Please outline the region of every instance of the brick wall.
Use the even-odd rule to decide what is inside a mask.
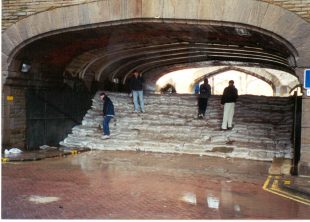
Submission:
[[[36,13],[47,10],[57,7],[72,5],[93,2],[98,0],[52,0],[54,1],[46,0],[2,0],[2,30],[4,30],[8,27],[13,24],[17,21],[21,19]],[[258,0],[265,2],[273,4],[284,8],[297,14],[309,22],[310,22],[310,0]]]

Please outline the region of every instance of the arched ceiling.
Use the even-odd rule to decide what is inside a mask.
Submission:
[[[33,64],[38,64],[40,72],[50,76],[70,75],[82,78],[93,78],[98,81],[117,78],[124,82],[128,74],[135,68],[145,73],[149,72],[160,67],[170,66],[178,66],[183,63],[185,68],[191,67],[198,63],[202,66],[210,66],[228,64],[279,69],[290,73],[294,73],[293,65],[288,58],[294,58],[296,53],[291,45],[279,37],[258,28],[230,23],[220,23],[188,24],[183,22],[177,23],[160,23],[139,21],[134,23],[113,25],[114,26],[85,28],[81,30],[64,32],[39,39],[27,45],[15,56],[18,61],[27,61]]]
[[[155,3],[151,0],[136,0],[131,2],[116,0],[105,0],[65,7],[56,8],[27,17],[6,29],[2,36],[2,76],[6,83],[15,79],[27,78],[20,71],[21,62],[31,63],[32,67],[28,76],[34,79],[42,80],[51,79],[61,79],[73,76],[89,82],[94,80],[99,82],[112,81],[116,78],[124,84],[132,69],[138,69],[152,81],[162,71],[168,70],[173,71],[182,68],[222,66],[255,67],[278,70],[300,76],[303,68],[308,65],[310,53],[308,45],[310,29],[310,24],[293,13],[273,5],[253,0],[160,0]]]

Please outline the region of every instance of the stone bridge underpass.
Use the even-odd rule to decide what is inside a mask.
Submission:
[[[303,86],[305,69],[310,68],[310,3],[302,1],[256,0],[98,0],[46,1],[41,1],[40,6],[30,1],[4,1],[3,6],[2,57],[2,151],[9,147],[20,147],[27,150],[38,149],[40,145],[85,147],[96,149],[186,153],[227,157],[236,157],[259,160],[271,160],[276,157],[291,159],[299,175],[310,175],[310,101]],[[222,114],[219,101],[220,95],[211,96],[206,119],[198,121],[195,95],[191,94],[160,95],[156,82],[170,72],[187,69],[196,69],[191,78],[186,80],[190,90],[206,77],[211,78],[228,71],[236,71],[262,80],[272,88],[272,96],[241,95],[237,103],[234,130],[227,132],[219,131]],[[101,105],[98,100],[98,92],[107,90],[115,104],[117,116],[111,124],[113,138],[104,142],[100,139]],[[147,113],[139,115],[132,113],[132,102],[128,95],[128,80],[133,70],[141,71],[145,80],[144,88]],[[227,82],[233,77],[227,74]]]

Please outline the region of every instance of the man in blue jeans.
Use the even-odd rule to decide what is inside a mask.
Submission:
[[[144,107],[143,88],[143,84],[144,80],[142,76],[138,71],[134,71],[133,74],[133,75],[130,81],[130,88],[132,92],[134,104],[134,112],[137,113],[140,105],[140,109],[143,114],[145,112]],[[138,97],[139,99],[139,104],[138,101]]]
[[[109,125],[110,120],[114,117],[115,113],[114,110],[114,106],[110,98],[103,92],[102,91],[99,96],[102,101],[104,102],[103,107],[103,134],[102,139],[106,139],[110,138],[110,134]]]

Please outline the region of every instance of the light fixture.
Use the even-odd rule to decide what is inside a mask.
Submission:
[[[113,78],[113,82],[117,84],[119,83],[119,79],[117,78]]]
[[[237,34],[241,36],[250,36],[251,35],[249,31],[248,30],[244,28],[240,28],[236,27],[235,29]]]
[[[21,68],[21,72],[25,73],[29,72],[29,71],[31,67],[31,65],[26,63],[22,63]]]

